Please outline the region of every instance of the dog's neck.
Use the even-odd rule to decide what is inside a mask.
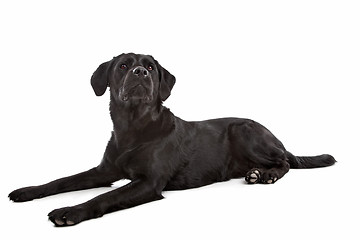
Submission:
[[[148,104],[132,102],[127,102],[126,104],[117,102],[111,96],[110,107],[110,113],[114,126],[114,133],[117,144],[124,145],[124,144],[129,145],[140,144],[149,140],[155,140],[153,139],[144,139],[143,136],[152,136],[152,138],[161,138],[164,133],[168,133],[172,130],[174,125],[173,120],[172,113],[159,102],[155,104]],[[147,134],[144,133],[151,133]]]

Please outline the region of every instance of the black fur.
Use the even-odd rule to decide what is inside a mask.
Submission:
[[[131,179],[129,184],[99,196],[87,202],[71,207],[57,209],[49,213],[49,219],[57,226],[66,226],[73,225],[85,220],[99,217],[110,212],[161,199],[163,190],[177,190],[199,187],[216,182],[243,177],[249,183],[274,183],[292,168],[324,167],[334,164],[335,160],[330,154],[313,157],[296,157],[286,150],[283,145],[273,134],[260,124],[249,119],[231,118],[216,119],[197,122],[187,122],[173,115],[162,103],[168,98],[175,83],[175,77],[150,56],[130,53],[118,56],[107,62],[100,65],[91,78],[91,83],[96,95],[101,96],[110,86],[110,111],[114,129],[100,165],[83,173],[53,181],[44,185],[19,189],[10,193],[9,198],[17,203],[64,192],[106,186],[120,179]]]

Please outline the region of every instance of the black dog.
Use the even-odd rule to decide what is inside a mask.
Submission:
[[[53,181],[43,185],[18,189],[9,194],[10,199],[16,202],[21,202],[65,192],[107,186],[120,179],[131,179],[130,183],[117,189],[99,196],[87,202],[71,207],[57,209],[49,213],[49,219],[57,226],[66,226],[73,225],[85,220],[99,217],[107,213],[136,206],[145,203],[162,199],[162,190],[176,190],[194,188],[221,181],[243,177],[249,183],[274,183],[292,168],[308,168],[329,166],[335,163],[335,159],[329,155],[310,157],[296,157],[286,150],[281,142],[269,131],[260,124],[248,119],[230,118],[209,120],[198,122],[187,122],[173,115],[162,103],[168,98],[175,83],[175,77],[150,56],[130,53],[121,55],[100,65],[91,78],[91,83],[96,95],[101,96],[110,86],[110,112],[114,128],[100,165],[83,173]]]

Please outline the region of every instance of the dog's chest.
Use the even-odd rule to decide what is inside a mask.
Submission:
[[[169,141],[165,139],[161,139],[145,144],[129,152],[120,159],[119,158],[116,164],[125,177],[131,180],[142,179],[155,179],[159,178],[164,179],[169,179],[174,173],[179,166],[180,161],[179,158],[179,151],[177,146],[173,144],[173,141]]]
[[[118,158],[116,162],[117,167],[119,168],[125,177],[131,180],[147,177],[154,172],[154,167],[157,161],[154,155],[155,149],[151,148],[140,147],[131,151],[127,152]]]

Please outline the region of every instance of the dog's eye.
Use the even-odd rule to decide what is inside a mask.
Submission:
[[[150,71],[154,70],[153,69],[153,66],[151,65],[150,65],[146,68]]]
[[[127,65],[125,64],[121,64],[120,67],[120,69],[126,69],[127,67]]]

